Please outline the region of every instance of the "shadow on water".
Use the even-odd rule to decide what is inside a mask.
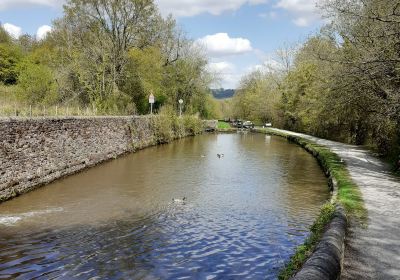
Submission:
[[[327,182],[314,158],[298,147],[278,138],[255,134],[227,134],[223,135],[207,135],[180,140],[168,145],[150,148],[104,164],[54,183],[41,189],[0,205],[0,279],[29,279],[37,277],[84,278],[97,277],[111,279],[194,279],[216,278],[237,279],[273,279],[297,246],[303,242],[308,233],[308,229],[318,213],[318,209],[329,197]],[[187,197],[187,203],[174,203],[171,198],[180,198]],[[217,153],[225,154],[223,158],[217,158]]]

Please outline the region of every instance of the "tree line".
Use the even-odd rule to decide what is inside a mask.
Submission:
[[[365,0],[361,1],[339,0],[325,0],[319,6],[328,22],[317,34],[308,38],[300,48],[283,48],[278,54],[279,66],[253,72],[242,79],[238,92],[233,101],[232,114],[238,117],[262,121],[272,121],[276,126],[349,143],[371,145],[384,155],[398,155],[400,143],[400,2],[389,0]]]
[[[187,113],[200,115],[205,118],[212,117],[213,106],[209,87],[212,77],[206,70],[207,58],[183,32],[172,17],[163,18],[153,0],[68,0],[64,6],[64,15],[53,22],[53,30],[44,39],[39,41],[28,35],[24,35],[14,40],[4,29],[0,27],[0,83],[5,87],[12,88],[12,94],[18,95],[18,100],[33,105],[41,105],[64,104],[80,106],[94,107],[102,114],[145,114],[149,112],[148,96],[152,93],[156,96],[155,110],[159,110],[163,106],[177,109],[179,98],[184,100],[184,109]]]

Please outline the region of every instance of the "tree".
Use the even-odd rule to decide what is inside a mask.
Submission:
[[[41,104],[43,105],[48,104],[54,104],[57,100],[56,85],[50,68],[46,66],[38,64],[33,63],[28,60],[26,60],[19,65],[19,70],[20,74],[19,77],[18,84],[22,91],[22,96],[25,101],[32,105]]]
[[[16,84],[18,77],[17,66],[22,57],[22,55],[18,47],[10,43],[0,43],[0,83],[8,85]]]
[[[135,105],[139,113],[144,114],[149,112],[148,96],[152,93],[155,94],[157,103],[154,109],[157,110],[160,105],[162,105],[166,97],[164,96],[162,84],[163,69],[164,59],[160,49],[156,47],[148,47],[143,49],[133,48],[129,51],[128,58],[128,63],[126,68],[122,90],[128,94]]]
[[[0,44],[10,44],[12,43],[12,39],[9,33],[0,25]]]
[[[153,39],[152,35],[156,26],[161,19],[152,0],[70,0],[64,7],[64,17],[56,22],[51,36],[53,40],[58,41],[58,50],[64,62],[73,66],[69,69],[73,72],[62,77],[72,80],[62,83],[71,87],[68,91],[80,88],[79,98],[81,103],[92,103],[107,111],[108,104],[118,96],[122,96],[129,101],[129,96],[121,90],[121,84],[124,80],[124,73],[128,60],[128,51],[132,48],[143,48],[149,45]]]
[[[383,134],[383,127],[393,127],[387,123],[392,121],[397,130],[397,139],[400,134],[400,67],[400,39],[399,35],[400,25],[400,6],[397,1],[383,0],[352,1],[346,0],[327,0],[322,7],[333,20],[332,24],[326,31],[331,37],[335,37],[340,44],[337,52],[326,58],[340,65],[340,72],[336,73],[336,80],[340,81],[334,89],[339,98],[339,91],[345,95],[338,100],[351,102],[353,106],[360,108],[361,115],[352,125],[352,130],[360,130],[363,137],[356,136],[356,143],[362,143],[370,136],[374,138],[381,151],[386,154],[390,149],[391,143],[396,136],[390,128]],[[357,98],[352,98],[349,93],[357,96]]]
[[[278,106],[280,99],[280,93],[277,89],[276,79],[275,75],[280,75],[269,71],[263,71],[257,70],[242,78],[238,89],[233,99],[233,107],[234,105],[233,113],[234,117],[238,118],[247,119],[264,123],[267,122],[279,123],[278,112]]]

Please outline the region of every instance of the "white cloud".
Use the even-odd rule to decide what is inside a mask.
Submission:
[[[269,58],[263,62],[263,69],[265,69],[265,71],[269,72],[282,71],[284,68],[284,66],[279,62],[275,59],[273,58]]]
[[[41,40],[45,38],[50,31],[51,33],[52,28],[51,27],[47,25],[42,25],[44,26],[39,27],[37,31],[36,36],[38,40]]]
[[[45,6],[56,7],[61,6],[61,5],[63,1],[57,0],[1,0],[0,3],[0,10],[5,10],[11,8],[20,6],[35,5],[40,5]]]
[[[253,5],[262,4],[267,2],[267,0],[155,0],[163,14],[167,14],[171,13],[175,16],[182,17],[188,17],[193,16],[204,13],[208,13],[214,15],[219,15],[224,12],[231,11],[235,11],[239,9],[242,5],[248,4]]]
[[[270,73],[283,70],[283,65],[276,60],[272,58],[270,58],[266,60],[261,64],[252,65],[246,68],[245,70],[245,74],[248,74],[257,71],[259,71],[263,73]]]
[[[273,20],[278,18],[278,14],[274,11],[271,11],[267,13],[261,13],[260,12],[259,17],[267,19]]]
[[[256,64],[258,65],[252,65],[246,68],[245,70],[245,74],[247,74],[258,71],[264,72],[266,70],[265,65],[261,64]]]
[[[276,8],[280,8],[286,10],[294,17],[293,22],[297,25],[303,27],[308,26],[317,21],[321,20],[321,16],[317,7],[316,6],[317,0],[279,0],[275,6]]]
[[[235,67],[232,63],[224,61],[220,62],[213,62],[208,64],[208,69],[209,71],[218,73],[223,74],[231,74],[234,72],[235,68]]]
[[[224,56],[241,54],[253,51],[250,40],[243,38],[230,38],[227,33],[218,33],[213,35],[208,35],[204,37],[197,40],[196,43],[201,46],[204,46],[210,56],[215,57],[219,57]]]
[[[236,71],[236,66],[232,63],[226,61],[222,61],[220,62],[213,62],[209,63],[207,67],[209,72],[210,71],[213,75],[216,80],[212,86],[217,88],[220,87],[228,88],[232,88],[236,87],[237,81],[238,81],[240,76]]]
[[[22,35],[22,28],[18,26],[8,23],[6,23],[1,26],[14,38],[17,39]]]

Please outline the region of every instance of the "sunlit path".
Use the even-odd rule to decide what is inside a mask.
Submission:
[[[344,160],[355,183],[360,187],[368,212],[368,221],[366,229],[353,221],[350,227],[346,243],[344,263],[344,270],[342,275],[342,279],[399,279],[400,275],[400,184],[399,178],[392,176],[387,165],[372,155],[368,150],[355,146],[322,139],[304,134],[276,129],[272,129],[274,130],[303,137],[330,148]]]

